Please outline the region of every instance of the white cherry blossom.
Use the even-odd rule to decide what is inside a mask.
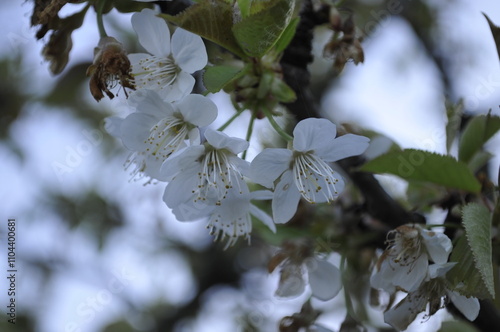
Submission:
[[[208,217],[208,223],[207,227],[210,231],[210,234],[215,236],[215,241],[227,239],[225,249],[235,244],[240,236],[249,242],[252,229],[252,215],[258,219],[271,229],[271,231],[276,232],[276,227],[271,217],[252,203],[251,200],[266,200],[272,198],[272,192],[265,190],[250,192],[246,185],[242,185],[240,189],[232,188],[227,192],[224,204],[206,204],[209,202],[201,202],[198,204],[193,204],[189,202],[173,207],[172,211],[175,215],[178,221],[191,221],[206,217]]]
[[[191,74],[205,67],[208,60],[207,53],[201,37],[180,28],[176,29],[171,38],[168,26],[164,19],[157,17],[154,11],[150,9],[144,9],[132,16],[132,25],[137,34],[140,43],[149,54],[142,53],[128,54],[132,65],[132,75],[137,89],[151,89],[157,91],[163,99],[170,101],[178,100],[192,91],[195,81]]]
[[[477,298],[463,296],[449,288],[449,284],[444,275],[457,263],[447,263],[445,264],[434,264],[429,266],[427,278],[417,289],[411,292],[400,302],[392,308],[386,311],[384,315],[384,321],[402,332],[413,322],[418,314],[426,310],[428,302],[429,308],[428,316],[432,316],[439,310],[445,307],[450,300],[462,313],[468,319],[472,321],[478,316],[480,308],[479,302]]]
[[[160,168],[163,163],[170,155],[186,146],[185,141],[189,139],[192,143],[199,144],[200,137],[198,127],[206,126],[214,121],[217,115],[217,107],[209,98],[199,95],[189,95],[177,102],[171,103],[163,101],[155,91],[145,90],[131,96],[129,102],[136,110],[124,119],[112,118],[108,119],[110,126],[114,129],[109,129],[111,134],[122,139],[123,143],[129,150],[133,151],[126,164],[128,168],[135,166],[131,176],[144,175],[163,181],[166,179],[160,175]]]
[[[169,208],[174,208],[181,204],[191,204],[195,206],[199,204],[205,204],[209,206],[213,204],[222,204],[227,197],[228,191],[233,188],[243,193],[246,186],[243,175],[247,173],[249,164],[236,155],[248,148],[248,142],[242,139],[230,137],[224,133],[208,128],[205,133],[206,143],[196,146],[190,146],[163,164],[161,171],[163,177],[170,181],[165,191],[163,199]]]
[[[388,247],[381,256],[375,268],[370,280],[372,287],[384,290],[392,294],[398,288],[410,292],[416,290],[426,278],[428,270],[429,261],[439,264],[443,264],[447,262],[449,254],[451,253],[452,245],[451,241],[445,234],[427,230],[416,224],[407,224],[399,227],[389,233]]]
[[[268,148],[255,157],[251,164],[251,179],[256,182],[268,188],[274,188],[274,195],[272,203],[273,217],[276,223],[284,223],[291,219],[295,213],[301,195],[310,203],[330,202],[336,199],[344,187],[344,182],[341,176],[333,170],[328,163],[363,153],[369,145],[369,138],[357,135],[349,134],[336,138],[336,126],[328,120],[311,118],[299,122],[294,129],[293,149]]]

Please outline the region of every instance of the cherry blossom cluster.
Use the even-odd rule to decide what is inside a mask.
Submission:
[[[477,298],[464,296],[453,290],[445,277],[447,272],[457,263],[447,261],[452,249],[452,242],[445,234],[427,230],[416,224],[407,224],[399,227],[389,233],[388,247],[379,258],[370,280],[372,287],[394,294],[399,290],[407,293],[406,297],[400,302],[385,312],[384,316],[385,322],[399,330],[406,330],[409,324],[413,322],[418,314],[426,310],[429,302],[429,316],[433,315],[450,301],[460,310],[465,317],[471,321],[475,319],[479,312],[479,302]]]
[[[239,156],[250,146],[247,140],[227,135],[210,127],[218,115],[218,108],[208,97],[192,93],[195,81],[191,74],[206,67],[208,60],[204,43],[199,36],[178,27],[171,37],[168,25],[149,8],[132,15],[132,24],[140,43],[148,53],[128,55],[135,86],[127,101],[131,111],[125,118],[111,117],[106,120],[109,133],[121,140],[130,153],[125,165],[134,180],[143,179],[147,182],[167,182],[163,199],[179,221],[191,221],[205,218],[208,222],[207,226],[216,239],[228,238],[226,248],[234,244],[241,237],[249,241],[252,228],[252,216],[264,223],[271,231],[276,232],[276,223],[286,223],[294,216],[301,198],[310,203],[330,203],[337,199],[345,187],[344,179],[332,168],[331,163],[344,158],[361,154],[368,148],[369,138],[352,134],[337,137],[336,125],[325,119],[307,119],[297,123],[287,148],[266,148],[250,162]],[[276,295],[283,297],[297,296],[303,292],[306,284],[303,278],[304,271],[308,270],[308,280],[314,296],[323,300],[333,298],[341,289],[340,270],[325,260],[316,258],[310,244],[297,243],[278,253],[281,279]],[[272,200],[272,217],[252,203],[257,200]],[[253,190],[257,185],[263,186],[261,190]]]

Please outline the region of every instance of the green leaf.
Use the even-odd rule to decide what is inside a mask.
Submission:
[[[245,58],[246,56],[233,35],[231,31],[233,24],[233,7],[228,3],[223,0],[204,0],[189,7],[181,13],[175,16],[164,14],[158,15],[162,17],[186,30],[190,31],[227,49],[240,57]]]
[[[489,115],[483,115],[472,118],[467,125],[462,135],[459,146],[459,160],[464,162],[469,163],[477,152],[481,150],[482,146],[500,129],[500,117],[493,116]]]
[[[295,34],[297,26],[300,21],[300,17],[295,17],[297,18],[292,19],[284,31],[279,39],[276,43],[274,47],[275,52],[279,54],[280,53],[285,50],[293,38]]]
[[[425,181],[451,188],[463,190],[476,193],[480,191],[481,185],[466,165],[449,156],[441,155],[427,151],[411,149],[406,149],[402,151],[394,151],[380,156],[368,162],[360,168],[361,170],[374,173],[383,174],[393,174],[407,180]]]
[[[450,260],[458,263],[447,275],[449,280],[459,293],[466,296],[474,296],[480,298],[494,298],[495,296],[492,260],[491,229],[491,215],[487,208],[476,203],[471,203],[462,208],[462,221],[465,231],[465,235],[460,238],[451,255]]]
[[[243,19],[232,27],[233,34],[241,48],[248,55],[254,57],[261,57],[269,51],[275,44],[281,36],[289,24],[291,20],[294,10],[295,1],[291,0],[272,0],[265,3],[267,7]]]
[[[479,332],[479,330],[475,328],[472,324],[464,320],[460,320],[462,321],[446,321],[442,323],[441,327],[438,332],[458,332],[456,331],[465,332]]]
[[[491,215],[487,208],[476,203],[470,203],[463,208],[462,213],[462,222],[466,232],[467,239],[473,255],[476,268],[478,269],[487,288],[492,297],[495,297],[494,283],[493,279],[492,258],[491,233]]]
[[[471,296],[483,299],[491,298],[491,295],[486,286],[478,270],[475,265],[474,258],[471,248],[468,243],[465,235],[459,238],[454,247],[450,257],[450,262],[458,262],[446,275],[447,279],[449,280],[451,289],[465,296],[469,297]]]
[[[249,16],[250,12],[250,7],[252,3],[252,0],[237,0],[237,3],[239,7],[241,14],[242,17],[246,17]]]
[[[227,84],[240,77],[244,73],[243,69],[225,65],[208,67],[207,67],[205,71],[203,76],[203,80],[204,84],[208,91],[214,93],[219,91],[224,88]]]
[[[486,14],[483,13],[490,27],[490,29],[492,33],[499,58],[500,60],[500,27],[496,26],[489,18]]]
[[[459,131],[461,122],[461,118],[463,113],[464,108],[463,101],[461,100],[456,104],[452,104],[448,102],[446,104],[446,109],[447,117],[448,121],[446,125],[446,143],[447,151],[449,152],[454,141]]]

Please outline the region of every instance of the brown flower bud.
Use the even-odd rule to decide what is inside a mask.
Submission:
[[[131,69],[131,64],[121,43],[112,37],[102,37],[94,51],[94,62],[87,70],[87,76],[91,76],[89,85],[92,96],[98,101],[104,97],[103,91],[110,99],[114,99],[114,94],[109,90],[119,84],[124,88],[125,95],[128,97],[125,87],[134,90],[133,78],[130,73]]]

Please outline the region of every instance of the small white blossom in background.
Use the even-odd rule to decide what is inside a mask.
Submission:
[[[166,188],[163,198],[168,207],[173,208],[182,205],[186,207],[192,206],[195,211],[200,204],[208,206],[223,204],[229,190],[234,188],[240,194],[244,193],[246,186],[243,176],[248,173],[249,163],[236,155],[248,148],[248,142],[242,139],[230,137],[224,133],[208,128],[205,133],[206,142],[201,145],[189,147],[168,159],[163,165],[161,171],[163,177],[170,181]]]
[[[274,188],[274,195],[272,203],[273,217],[276,223],[284,223],[290,220],[295,213],[301,196],[311,203],[333,202],[344,189],[344,182],[341,176],[332,170],[328,163],[363,153],[369,145],[369,138],[357,135],[349,134],[336,138],[336,125],[325,119],[309,119],[301,120],[294,129],[293,149],[271,148],[266,149],[254,158],[251,164],[251,179],[256,182],[268,188]]]
[[[210,231],[210,234],[215,236],[214,241],[227,239],[224,250],[235,244],[240,237],[250,242],[250,236],[252,229],[252,215],[258,219],[264,224],[269,227],[272,232],[276,232],[276,228],[272,219],[268,214],[257,207],[250,201],[255,200],[267,200],[272,198],[272,192],[265,190],[250,192],[246,184],[238,189],[234,188],[229,189],[223,204],[208,204],[208,202],[201,202],[197,204],[183,204],[173,207],[172,211],[176,217],[178,221],[192,221],[204,218],[208,218],[208,223],[207,227]]]
[[[137,110],[130,114],[124,119],[113,117],[108,119],[111,134],[122,139],[124,145],[133,152],[126,163],[128,167],[136,165],[132,173],[133,177],[139,174],[162,181],[167,180],[160,174],[160,169],[163,163],[170,155],[187,146],[185,141],[189,140],[191,144],[200,144],[199,127],[207,126],[214,121],[217,116],[217,107],[209,98],[199,95],[189,95],[177,102],[171,103],[163,101],[155,91],[146,90],[135,93],[129,100],[130,105]]]
[[[140,53],[128,55],[132,66],[132,76],[134,77],[136,89],[151,89],[157,91],[163,100],[172,101],[181,99],[192,91],[195,81],[191,74],[204,68],[208,61],[207,52],[201,37],[178,27],[171,38],[167,23],[161,18],[157,17],[154,11],[150,9],[144,9],[132,16],[132,25],[137,34],[140,44],[151,54]]]
[[[401,226],[390,232],[388,236],[392,236],[392,239],[388,240],[388,247],[381,256],[378,261],[370,280],[371,286],[377,289],[382,289],[390,293],[394,293],[396,289],[400,289],[410,292],[418,288],[426,278],[428,272],[429,261],[439,264],[443,264],[447,262],[449,254],[451,253],[452,245],[451,241],[445,234],[427,230],[416,224],[410,224]]]
[[[449,283],[445,278],[446,273],[457,263],[447,263],[445,264],[433,264],[429,266],[427,278],[417,289],[411,292],[399,303],[384,313],[384,319],[386,323],[403,332],[415,319],[418,314],[426,310],[428,302],[429,306],[428,317],[432,316],[439,310],[445,307],[450,300],[461,313],[472,322],[478,316],[480,308],[479,302],[477,298],[464,296],[450,289]]]
[[[326,301],[331,299],[339,293],[342,287],[340,270],[329,262],[325,260],[316,258],[313,248],[312,242],[304,239],[286,241],[282,248],[270,261],[268,265],[268,269],[270,273],[274,271],[277,266],[281,266],[280,273],[280,280],[275,295],[284,298],[292,298],[301,295],[305,290],[306,283],[304,279],[305,269],[307,272],[309,285],[313,296],[321,300]]]

